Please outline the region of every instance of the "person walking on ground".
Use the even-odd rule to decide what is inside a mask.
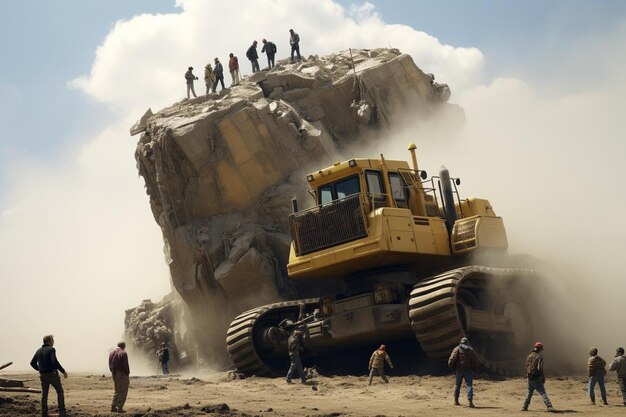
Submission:
[[[57,393],[57,397],[59,413],[59,417],[67,417],[64,398],[64,392],[58,372],[59,370],[63,375],[67,379],[67,374],[65,370],[59,362],[56,356],[56,351],[54,348],[54,339],[53,335],[48,335],[43,337],[43,345],[36,351],[29,365],[39,372],[42,390],[41,404],[42,406],[42,417],[48,417],[48,401],[49,387],[52,385]]]
[[[286,378],[286,383],[292,383],[292,379],[296,371],[297,371],[302,383],[306,385],[306,377],[300,358],[300,353],[303,348],[304,331],[297,327],[290,333],[288,340],[288,351],[290,359],[290,366]]]
[[[111,407],[111,412],[123,413],[123,407],[127,397],[129,386],[129,377],[130,371],[129,367],[128,356],[125,350],[125,342],[120,341],[115,349],[109,354],[109,368],[111,372],[114,385],[114,394]]]
[[[218,83],[221,83],[222,89],[222,91],[225,87],[224,83],[223,68],[223,67],[221,63],[217,57],[214,59],[215,65],[214,72],[215,78],[213,90],[215,93]]]
[[[294,51],[297,55],[298,61],[300,61],[301,60],[299,44],[300,40],[299,34],[295,33],[293,29],[289,29],[290,34],[291,56],[291,61],[293,64],[294,60]]]
[[[543,368],[544,362],[542,352],[544,348],[542,342],[536,342],[533,349],[527,358],[525,366],[525,371],[528,381],[528,391],[523,406],[522,411],[527,411],[531,401],[532,396],[535,390],[540,394],[546,406],[548,411],[553,412],[555,411],[548,397],[544,387],[545,377]]]
[[[268,64],[268,69],[270,69],[274,67],[275,63],[275,55],[277,51],[277,49],[276,45],[272,42],[265,39],[262,40],[262,41],[264,45],[261,51],[262,53],[265,52],[267,56]]]
[[[165,342],[161,342],[160,348],[156,353],[157,356],[163,372],[163,375],[167,375],[169,374],[168,363],[170,358],[169,355],[169,350]]]
[[[193,93],[193,97],[197,97],[195,92],[194,85],[194,80],[198,80],[198,76],[197,78],[192,72],[194,67],[188,67],[188,71],[185,74],[186,83],[187,87],[187,97],[189,100],[190,96],[190,92]]]
[[[459,400],[460,391],[463,380],[465,380],[468,402],[470,408],[474,408],[473,397],[473,382],[474,372],[478,370],[478,366],[479,364],[477,356],[473,348],[471,347],[467,338],[463,336],[458,346],[454,348],[448,361],[448,366],[455,371],[456,377],[456,381],[454,393],[454,405],[460,405]]]
[[[592,405],[595,405],[595,388],[596,382],[599,386],[602,399],[604,404],[608,406],[606,391],[604,381],[604,377],[606,374],[606,362],[602,358],[598,356],[598,349],[594,347],[590,349],[589,354],[590,356],[588,360],[588,373],[589,381],[588,390]]]
[[[385,374],[384,370],[385,362],[388,364],[391,369],[393,369],[393,365],[391,361],[390,357],[386,351],[386,345],[381,345],[378,349],[373,352],[370,358],[368,367],[369,371],[369,385],[371,385],[374,376],[380,376],[385,383],[389,383],[389,381]]]
[[[215,92],[214,86],[215,82],[215,75],[212,67],[210,63],[208,63],[205,67],[204,79],[206,87],[206,95],[208,95],[210,91]]]
[[[240,82],[239,68],[238,59],[233,53],[229,53],[229,69],[232,79],[232,85],[234,85]]]
[[[622,394],[624,407],[626,404],[626,358],[624,355],[625,352],[623,346],[616,349],[616,354],[614,359],[609,366],[609,371],[615,371],[617,375],[618,379],[619,386]]]
[[[252,72],[255,73],[259,71],[260,71],[259,65],[258,63],[257,42],[256,39],[248,49],[246,53],[246,57],[251,61],[252,67]]]

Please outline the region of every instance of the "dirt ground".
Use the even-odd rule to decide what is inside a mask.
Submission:
[[[461,407],[452,406],[453,377],[410,376],[390,377],[390,384],[385,384],[379,379],[369,388],[366,376],[317,376],[309,387],[296,382],[288,386],[283,378],[254,378],[231,380],[226,373],[203,373],[195,376],[179,375],[164,377],[131,377],[131,386],[126,406],[127,416],[140,417],[203,416],[303,416],[320,417],[343,416],[433,416],[466,415],[486,416],[519,415],[527,416],[547,412],[539,396],[535,395],[528,413],[521,412],[521,407],[526,391],[525,379],[515,378],[501,380],[479,379],[475,380],[475,397],[476,409],[469,409],[463,394]],[[603,416],[625,416],[626,412],[615,378],[608,378],[609,406],[590,405],[586,392],[586,377],[549,378],[546,385],[547,391],[555,407],[562,413]],[[75,374],[63,381],[69,415],[77,417],[99,417],[120,415],[109,412],[112,393],[112,381],[108,375]],[[0,416],[40,416],[40,394],[0,392]],[[28,379],[37,378],[36,374],[2,374],[4,378]],[[50,400],[51,412],[56,405],[56,395],[52,389]],[[38,379],[26,383],[33,388],[37,388]]]

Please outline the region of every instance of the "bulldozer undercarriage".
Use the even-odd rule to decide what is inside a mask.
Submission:
[[[414,285],[407,300],[402,303],[366,306],[361,308],[379,309],[371,315],[383,317],[392,316],[399,311],[408,316],[397,318],[396,322],[383,333],[388,338],[413,332],[426,356],[435,361],[445,363],[453,348],[458,345],[460,338],[467,336],[474,348],[483,367],[495,373],[508,376],[520,374],[523,365],[520,358],[533,335],[532,309],[527,300],[533,300],[533,280],[537,275],[533,270],[524,269],[466,266],[421,280]],[[248,375],[273,375],[283,371],[289,365],[286,350],[286,332],[278,328],[278,324],[285,319],[296,321],[301,303],[309,313],[321,306],[321,298],[289,301],[262,306],[243,313],[233,321],[227,333],[227,350],[238,372]],[[320,317],[307,325],[308,337],[305,341],[305,357],[323,351],[328,351],[339,345],[337,332],[333,333],[333,319],[338,315],[348,316],[359,312],[355,309]],[[380,334],[374,334],[369,327],[359,339],[373,345],[380,339]],[[381,322],[393,320],[386,317]]]

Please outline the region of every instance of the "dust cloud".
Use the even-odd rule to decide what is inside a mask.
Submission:
[[[626,83],[622,75],[626,64],[614,58],[593,63],[605,77],[600,82],[578,78],[578,85],[552,78],[530,84],[517,78],[498,78],[489,84],[475,87],[463,92],[456,100],[466,112],[466,125],[457,133],[447,130],[445,116],[430,123],[409,124],[371,149],[362,149],[358,156],[377,155],[383,151],[387,159],[410,160],[407,143],[416,142],[420,167],[437,176],[441,165],[446,165],[452,177],[461,177],[461,198],[480,197],[490,200],[496,213],[504,218],[508,236],[510,254],[527,254],[536,259],[536,266],[548,280],[550,288],[544,291],[545,297],[540,302],[553,326],[550,331],[539,335],[546,346],[546,355],[580,370],[585,366],[589,346],[596,346],[607,361],[613,357],[616,347],[626,345],[623,322],[626,311],[624,300],[626,261],[623,244],[626,240],[626,219],[623,215],[626,204],[626,166],[622,160],[626,154],[624,103],[626,96]],[[617,44],[622,51],[626,42],[626,31],[621,27],[607,39],[588,40],[581,44],[584,48],[565,51],[564,63],[572,63],[571,55],[582,55],[589,48],[597,56],[611,56]],[[563,64],[563,79],[573,80],[583,70]]]

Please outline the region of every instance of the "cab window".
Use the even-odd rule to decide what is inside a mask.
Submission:
[[[398,173],[389,173],[389,179],[391,187],[392,194],[394,199],[398,202],[406,202],[408,199],[408,193],[406,188],[404,182],[401,177]]]
[[[360,192],[359,175],[354,175],[331,184],[327,184],[323,186],[319,187],[319,204],[323,205],[336,200],[341,199]]]
[[[359,181],[358,176],[353,176],[346,179],[336,182],[336,193],[337,199],[341,199],[350,195],[360,193]]]
[[[383,189],[381,175],[379,171],[372,171],[368,170],[366,173],[366,179],[369,193],[374,194],[384,194]]]
[[[326,204],[332,201],[333,200],[332,187],[331,185],[327,185],[319,188],[320,202],[320,204]]]

